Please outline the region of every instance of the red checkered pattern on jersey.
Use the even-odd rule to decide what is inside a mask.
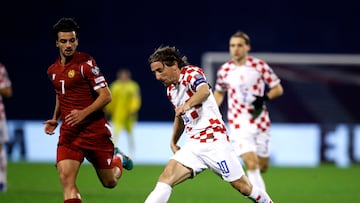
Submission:
[[[268,110],[266,109],[264,109],[264,110],[260,116],[256,119],[251,118],[249,121],[251,124],[255,124],[260,131],[264,132],[268,130],[269,130],[270,126],[270,122]],[[229,119],[229,124],[231,124],[234,128],[235,129],[240,129],[241,127],[240,123],[238,123],[234,120],[233,119]]]
[[[236,71],[244,67],[238,67],[232,62],[234,61],[229,61],[221,66],[218,71],[217,78],[216,89],[222,91],[228,91],[228,120],[230,125],[233,129],[237,129],[241,128],[241,123],[247,121],[257,126],[259,130],[264,131],[268,130],[270,123],[270,118],[268,117],[268,113],[264,111],[256,120],[252,119],[250,115],[253,110],[253,105],[251,104],[252,100],[244,100],[244,92],[247,92],[246,98],[250,95],[263,95],[265,84],[271,87],[279,83],[279,79],[277,76],[269,66],[263,61],[259,59],[249,56],[244,66],[246,67],[255,69],[258,74],[256,76],[253,72],[248,75],[244,72],[240,73]],[[240,89],[238,85],[242,83],[238,81],[248,81],[243,83],[243,89]],[[253,80],[249,79],[250,75],[255,79]],[[247,77],[248,80],[244,80],[242,77]],[[239,74],[239,78],[233,77]]]
[[[253,67],[262,74],[262,79],[266,82],[264,83],[270,84],[276,80],[278,80],[277,76],[276,76],[271,68],[269,68],[267,64],[263,61],[258,59],[254,59],[253,57],[248,57],[248,62],[252,64],[250,65]],[[254,86],[254,90],[258,89],[260,87]]]
[[[269,114],[267,109],[264,109],[262,113],[256,120],[254,119],[250,119],[250,123],[255,124],[256,124],[257,128],[263,132],[268,131],[270,127],[270,123]]]
[[[217,119],[215,120],[211,119],[209,120],[211,124],[211,125],[203,131],[195,135],[193,135],[189,138],[193,139],[197,139],[202,143],[208,143],[217,141],[218,139],[216,135],[216,133],[220,133],[221,135],[226,134],[226,139],[229,140],[229,138],[227,134],[226,133],[226,129],[224,125],[218,120]],[[220,124],[222,126],[217,126]]]

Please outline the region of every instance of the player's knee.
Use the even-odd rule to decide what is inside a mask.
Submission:
[[[260,172],[263,173],[267,172],[269,167],[269,164],[267,163],[264,163],[260,164]]]
[[[103,181],[102,183],[103,187],[111,189],[116,187],[117,183],[117,180],[106,180],[108,181]]]
[[[248,170],[255,170],[258,166],[258,162],[255,160],[247,160],[249,161],[245,162],[246,168]]]
[[[63,186],[63,187],[67,187],[75,184],[73,180],[73,178],[71,178],[70,174],[64,173],[59,173],[59,175],[60,181]]]

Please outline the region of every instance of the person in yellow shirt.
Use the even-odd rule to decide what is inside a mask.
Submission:
[[[133,134],[133,129],[138,119],[138,112],[141,106],[141,95],[140,88],[137,82],[132,79],[131,73],[129,69],[124,68],[117,71],[117,79],[110,84],[110,90],[112,94],[112,101],[106,106],[106,110],[109,116],[113,126],[113,141],[115,146],[115,150],[118,150],[118,139],[122,131],[125,130],[128,138],[129,151],[133,154],[135,149],[135,146]]]

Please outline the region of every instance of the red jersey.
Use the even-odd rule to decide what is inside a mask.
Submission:
[[[58,97],[60,108],[62,124],[60,130],[60,134],[59,145],[64,144],[69,144],[90,149],[97,149],[104,146],[100,144],[109,144],[107,140],[104,143],[104,138],[109,141],[111,136],[110,129],[103,110],[100,110],[89,115],[80,123],[73,127],[70,126],[65,123],[65,116],[75,109],[81,110],[93,103],[97,96],[96,90],[107,86],[107,83],[104,77],[93,58],[88,54],[77,52],[71,61],[65,65],[61,65],[59,57],[48,69],[47,73],[55,89],[56,94]]]

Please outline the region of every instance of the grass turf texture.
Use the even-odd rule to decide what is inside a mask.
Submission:
[[[341,169],[331,165],[323,165],[316,168],[289,168],[271,167],[264,177],[267,184],[268,191],[271,195],[276,203],[304,203],[353,202],[360,202],[360,194],[356,186],[360,180],[360,166],[356,165],[346,169]],[[86,164],[81,166],[77,184],[80,190],[82,197],[84,203],[113,203],[117,202],[126,203],[139,203],[143,202],[154,187],[158,177],[164,166],[135,165],[133,171],[125,171],[117,187],[113,189],[109,189],[103,188],[97,178],[94,170],[91,165]],[[54,164],[13,162],[8,164],[8,191],[5,193],[0,193],[0,203],[58,203],[63,202],[62,197],[62,192],[56,170]],[[230,185],[214,175],[211,171],[207,170],[194,179],[185,182],[175,187],[168,203],[210,203],[221,202],[225,203],[240,202],[251,202],[233,189]]]

